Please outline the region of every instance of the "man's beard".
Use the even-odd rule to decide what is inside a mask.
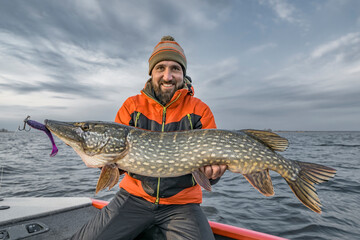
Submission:
[[[156,86],[154,85],[152,81],[151,80],[151,84],[155,94],[155,96],[159,101],[161,104],[165,106],[168,102],[169,103],[172,98],[174,94],[178,89],[182,89],[184,87],[184,83],[183,80],[180,84],[176,85],[176,81],[172,81],[166,82],[162,80],[160,80],[158,85]],[[170,91],[162,91],[161,88],[161,84],[164,83],[168,83],[166,84],[172,83],[170,84],[175,84],[175,88]]]

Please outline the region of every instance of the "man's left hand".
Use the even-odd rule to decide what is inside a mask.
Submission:
[[[216,179],[222,176],[227,169],[227,165],[208,165],[210,166],[206,166],[199,168],[200,171],[204,173],[207,177],[209,179]]]

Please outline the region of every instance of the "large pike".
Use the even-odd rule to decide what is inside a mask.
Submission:
[[[176,132],[156,132],[139,129],[115,123],[94,121],[82,122],[62,122],[50,120],[45,120],[45,127],[75,150],[88,167],[103,168],[98,181],[96,192],[107,187],[111,188],[118,182],[120,174],[125,171],[152,177],[174,177],[192,173],[197,183],[209,191],[211,188],[209,181],[198,169],[203,166],[215,164],[226,164],[230,171],[243,174],[246,179],[261,193],[266,196],[270,196],[274,194],[272,182],[269,173],[269,169],[279,173],[286,181],[299,200],[306,206],[316,212],[321,213],[321,204],[315,189],[314,185],[328,180],[335,175],[336,170],[322,165],[291,160],[285,158],[276,152],[285,150],[288,146],[288,141],[275,133],[256,130],[231,131],[212,129],[204,129]]]

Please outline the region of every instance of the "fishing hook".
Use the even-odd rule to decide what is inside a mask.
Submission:
[[[30,127],[27,131],[26,126],[27,122],[30,118],[30,116],[27,116],[24,120],[24,124],[22,130],[19,125],[18,127],[19,132],[20,131],[24,131],[28,132],[32,129]]]

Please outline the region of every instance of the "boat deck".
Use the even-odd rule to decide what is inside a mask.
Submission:
[[[93,207],[92,204],[91,199],[87,198],[8,198],[0,202],[0,206],[11,206],[8,209],[0,210],[0,239],[15,240],[15,239],[40,240],[63,239],[68,239],[89,219],[99,210]]]

